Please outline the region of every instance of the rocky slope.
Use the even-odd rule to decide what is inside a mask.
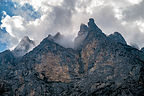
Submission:
[[[88,24],[88,26],[83,24],[81,26],[78,35],[75,40],[75,50],[70,48],[65,48],[56,43],[54,37],[49,36],[42,41],[38,46],[18,60],[13,59],[13,55],[7,58],[7,54],[1,56],[2,52],[0,55],[0,60],[6,64],[4,65],[10,64],[6,61],[11,61],[12,68],[7,66],[8,69],[0,70],[0,95],[5,96],[65,96],[144,96],[144,53],[132,47],[127,45],[123,37],[118,33],[114,33],[114,35],[106,36],[99,27],[95,24],[94,19],[90,18]],[[4,68],[2,64],[0,64],[0,68]],[[57,38],[61,35],[58,33]],[[11,54],[10,50],[8,54]]]

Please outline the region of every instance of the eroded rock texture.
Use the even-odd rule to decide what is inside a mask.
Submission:
[[[95,24],[94,19],[90,18],[88,24],[89,25],[82,24],[79,31],[78,36],[75,40],[75,49],[65,48],[56,43],[54,37],[49,36],[43,40],[40,44],[31,51],[17,60],[11,53],[11,51],[7,51],[0,54],[0,59],[1,61],[0,68],[4,70],[0,70],[0,95],[5,96],[66,96],[144,96],[144,52],[140,51],[139,50],[127,45],[125,41],[122,36],[118,33],[113,33],[115,34],[107,37],[97,25]],[[59,33],[56,35],[58,39],[60,35]],[[10,53],[11,55],[6,56]]]

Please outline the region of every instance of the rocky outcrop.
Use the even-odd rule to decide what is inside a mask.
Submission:
[[[78,36],[75,38],[74,43],[74,49],[79,50],[77,49],[81,49],[83,42],[86,37],[88,33],[88,29],[87,25],[83,24],[81,24],[80,29],[79,33],[78,31]]]
[[[114,32],[114,34],[111,34],[107,37],[114,41],[119,43],[126,44],[127,44],[125,40],[122,35],[118,32]]]
[[[54,35],[54,36],[50,35],[48,35],[49,40],[51,40],[60,45],[66,48],[73,48],[73,42],[70,40],[68,40],[70,39],[58,32]]]
[[[14,56],[10,50],[7,50],[1,53],[0,54],[0,66],[6,65],[7,63],[7,65],[12,64],[13,64],[15,59]]]
[[[48,39],[53,41],[57,43],[57,42],[63,38],[63,36],[59,33],[61,32],[57,32],[54,36],[50,35],[52,34],[48,35]]]
[[[6,82],[4,86],[0,87],[0,94],[5,95],[5,94],[9,95],[34,96],[122,96],[140,96],[144,95],[144,53],[132,47],[122,43],[118,43],[117,41],[111,39],[105,35],[99,27],[95,24],[94,19],[90,18],[87,27],[87,25],[82,24],[79,31],[78,36],[74,41],[81,41],[77,45],[75,50],[69,48],[65,48],[55,42],[54,37],[58,38],[60,36],[59,34],[53,37],[49,36],[42,41],[38,46],[28,53],[22,57],[19,61],[15,62],[14,66],[8,70],[4,70],[0,72],[1,77],[0,78],[1,81]],[[77,39],[83,37],[84,33],[84,39]],[[4,84],[0,82],[1,85]],[[4,88],[6,90],[1,90]]]
[[[31,49],[32,51],[32,47],[33,49],[35,45],[34,41],[30,40],[28,36],[25,36],[20,42],[14,50],[12,51],[15,56],[17,57],[22,56],[29,52]]]

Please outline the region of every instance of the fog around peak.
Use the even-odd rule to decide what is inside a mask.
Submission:
[[[1,34],[0,41],[6,44],[6,49],[13,48],[19,43],[22,38],[26,35],[36,42],[36,46],[37,45],[45,38],[50,34],[55,35],[58,31],[68,39],[64,40],[63,45],[71,44],[68,42],[73,42],[75,37],[76,37],[80,29],[79,27],[81,23],[87,24],[88,21],[91,17],[95,19],[95,22],[97,26],[99,26],[102,31],[108,35],[111,34],[116,31],[120,32],[127,42],[128,44],[133,43],[137,44],[140,48],[144,46],[144,40],[143,35],[144,37],[144,30],[143,32],[144,27],[143,25],[144,23],[143,12],[139,11],[144,8],[143,7],[142,5],[144,1],[142,0],[134,0],[133,2],[129,0],[93,0],[89,1],[81,0],[70,0],[72,1],[66,0],[40,0],[36,2],[35,0],[5,0],[7,1],[2,1],[1,0],[0,5],[2,5],[1,13],[1,29],[6,29],[6,33],[2,31],[0,33]],[[11,4],[11,6],[8,5]],[[139,38],[134,38],[137,37]]]

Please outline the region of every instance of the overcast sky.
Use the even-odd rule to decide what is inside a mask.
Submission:
[[[60,32],[69,38],[69,40],[73,40],[74,37],[76,37],[78,31],[81,23],[85,23],[87,24],[89,18],[94,18],[96,23],[107,35],[117,31],[121,33],[129,44],[136,44],[140,47],[144,47],[144,0],[0,0],[0,28],[1,26],[0,35],[0,51],[2,51],[11,48],[11,49],[15,47],[18,43],[24,36],[28,36],[39,44],[39,42],[49,34],[55,34],[56,32]]]

